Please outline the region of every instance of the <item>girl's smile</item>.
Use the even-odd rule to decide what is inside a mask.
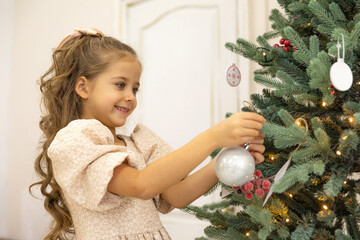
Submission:
[[[118,106],[115,105],[115,107],[120,113],[127,114],[130,110],[131,108],[124,107]]]

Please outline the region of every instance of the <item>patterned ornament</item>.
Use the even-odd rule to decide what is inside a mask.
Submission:
[[[227,81],[230,86],[234,87],[238,86],[241,80],[241,75],[239,69],[235,66],[237,65],[233,64],[227,69],[226,73],[226,77]]]

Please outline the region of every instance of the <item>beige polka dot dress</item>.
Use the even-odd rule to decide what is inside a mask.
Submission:
[[[121,136],[126,143],[126,147],[114,145],[113,133],[99,121],[94,119],[82,119],[73,121],[59,131],[48,149],[48,154],[52,162],[55,179],[60,186],[73,220],[77,240],[166,240],[171,238],[161,223],[158,212],[167,213],[173,209],[170,205],[157,196],[151,200],[144,200],[116,195],[107,191],[107,186],[113,175],[113,169],[127,159],[128,164],[136,169],[141,170],[153,161],[171,152],[172,148],[151,131],[141,124],[137,125],[131,136]]]

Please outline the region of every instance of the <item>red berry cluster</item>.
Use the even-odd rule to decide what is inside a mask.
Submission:
[[[298,50],[297,49],[296,47],[292,46],[290,41],[283,38],[281,40],[280,38],[279,44],[280,42],[281,46],[278,44],[274,44],[273,48],[274,47],[282,47],[285,51],[289,52],[290,50],[290,49],[294,51]]]
[[[270,190],[271,183],[268,179],[264,178],[263,177],[262,173],[260,170],[256,170],[254,174],[255,175],[255,179],[251,181],[246,183],[240,187],[233,187],[234,190],[237,190],[237,193],[242,194],[240,193],[245,193],[245,198],[249,200],[251,200],[252,199],[254,194],[260,198],[264,198],[266,193]]]

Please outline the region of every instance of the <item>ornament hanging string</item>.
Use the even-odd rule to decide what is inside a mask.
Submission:
[[[255,107],[251,102],[247,101],[243,101],[243,105],[246,107],[247,107],[253,111],[253,112],[257,112]],[[245,105],[248,104],[248,106]]]

